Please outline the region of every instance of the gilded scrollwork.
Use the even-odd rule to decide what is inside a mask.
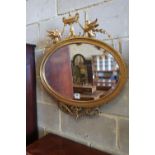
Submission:
[[[48,37],[50,37],[52,39],[53,43],[56,43],[62,39],[65,29],[66,26],[68,25],[70,27],[68,35],[68,38],[72,37],[76,37],[77,35],[76,34],[74,28],[74,24],[78,24],[82,30],[84,32],[80,35],[78,35],[78,36],[82,36],[89,37],[89,38],[96,37],[96,33],[101,33],[107,35],[108,38],[111,39],[112,39],[112,36],[103,29],[98,29],[97,27],[99,26],[98,21],[98,19],[96,19],[93,21],[92,21],[85,19],[84,25],[82,25],[79,21],[79,17],[80,19],[79,13],[76,13],[73,17],[70,13],[68,17],[64,17],[63,16],[62,21],[64,25],[63,24],[63,29],[60,31],[57,30],[47,31],[48,33]]]
[[[93,116],[99,114],[99,108],[98,107],[96,108],[84,108],[76,106],[66,105],[67,104],[58,103],[59,108],[66,113],[67,113],[73,116],[77,119],[83,116]]]

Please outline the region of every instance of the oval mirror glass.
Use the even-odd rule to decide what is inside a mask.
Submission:
[[[83,107],[94,107],[106,103],[118,94],[123,86],[125,82],[126,78],[126,68],[124,63],[119,53],[108,45],[100,41],[91,38],[73,38],[75,39],[62,41],[46,51],[45,55],[44,55],[40,70],[41,80],[43,84],[47,91],[57,99],[62,102],[71,105],[75,105]]]
[[[104,49],[94,45],[84,43],[71,44],[64,46],[55,51],[54,53],[49,56],[45,64],[45,76],[46,80],[51,88],[62,96],[70,99],[82,101],[96,100],[106,95],[114,90],[117,85],[119,78],[119,66],[115,59],[109,52]]]

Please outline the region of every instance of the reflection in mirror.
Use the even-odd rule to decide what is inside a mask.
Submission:
[[[64,46],[53,53],[48,58],[45,64],[45,74],[46,80],[49,86],[56,92],[63,96],[63,97],[75,100],[85,101],[92,100],[96,100],[106,95],[111,92],[115,89],[119,79],[119,67],[113,56],[106,50],[101,48],[94,45],[83,43],[76,44],[72,44]]]

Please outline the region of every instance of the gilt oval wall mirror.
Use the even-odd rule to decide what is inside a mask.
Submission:
[[[40,73],[41,81],[44,87],[52,96],[58,100],[61,106],[60,107],[71,114],[77,116],[84,111],[84,113],[92,113],[88,110],[98,107],[103,104],[106,103],[118,95],[125,83],[127,75],[126,67],[124,62],[119,52],[112,47],[105,43],[90,36],[75,36],[73,32],[71,26],[70,36],[64,39],[60,40],[57,34],[56,34],[52,45],[46,50],[41,63],[40,69]]]

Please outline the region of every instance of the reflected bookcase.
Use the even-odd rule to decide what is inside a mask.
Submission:
[[[98,90],[109,90],[109,89],[114,87],[118,79],[118,69],[117,64],[113,57],[109,54],[108,56],[106,55],[96,55],[92,56],[92,62],[93,78],[93,84],[96,85]]]

